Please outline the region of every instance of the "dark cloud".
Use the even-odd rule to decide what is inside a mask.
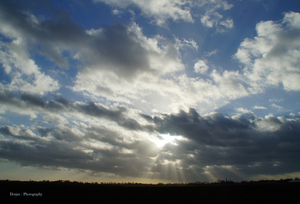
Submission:
[[[16,106],[21,107],[21,104],[19,100],[17,100],[17,99],[13,93],[14,92],[6,91],[0,91],[0,103],[4,104],[8,104]]]
[[[251,121],[240,118],[237,120],[227,117],[219,113],[213,113],[207,116],[202,117],[197,113],[195,109],[190,109],[189,112],[181,111],[177,115],[172,114],[168,115],[164,113],[163,118],[158,117],[154,117],[153,120],[156,125],[159,132],[168,133],[172,135],[181,135],[188,138],[192,139],[204,144],[211,145],[233,145],[237,142],[242,140],[234,140],[244,134],[244,138],[253,131],[252,127],[255,125],[249,122]]]
[[[61,56],[61,47],[66,47],[62,50],[73,48],[75,45],[75,48],[88,41],[88,37],[83,28],[73,23],[68,13],[56,10],[48,4],[46,7],[42,6],[45,9],[53,15],[54,15],[54,19],[50,19],[42,20],[38,19],[28,12],[32,9],[27,5],[22,5],[18,3],[5,1],[1,3],[0,6],[2,23],[8,26],[9,30],[1,31],[10,38],[22,37],[26,42],[32,45],[38,45],[38,52],[47,56],[61,66],[67,66],[67,61]],[[32,2],[28,2],[29,5]]]
[[[104,172],[126,176],[135,176],[144,171],[150,161],[149,156],[154,156],[151,141],[138,141],[126,143],[117,140],[123,137],[117,133],[104,128],[92,127],[83,130],[82,134],[72,128],[65,126],[57,126],[54,128],[47,128],[37,127],[38,133],[42,136],[41,138],[37,135],[29,137],[25,135],[25,132],[19,131],[19,135],[17,136],[11,132],[10,127],[5,126],[0,128],[0,132],[5,135],[13,136],[14,140],[0,140],[0,154],[2,158],[6,158],[12,161],[15,161],[23,165],[46,166],[59,166],[67,168],[75,168],[97,172]],[[85,142],[100,142],[108,148],[93,146],[82,143],[83,138]],[[15,129],[24,129],[30,130],[26,128],[15,127]],[[90,150],[86,153],[84,150]],[[35,137],[40,139],[34,139]]]
[[[112,110],[110,110],[101,105],[97,105],[93,102],[89,102],[88,104],[81,104],[77,103],[73,105],[74,109],[85,114],[97,117],[105,117],[113,120],[117,120],[121,115],[126,109]]]
[[[93,66],[95,70],[96,69],[111,69],[120,76],[127,78],[133,78],[137,73],[137,72],[150,70],[150,68],[147,55],[150,53],[144,48],[139,36],[135,31],[124,25],[120,23],[118,23],[111,26],[104,26],[99,35],[94,37],[91,48],[90,50],[86,50],[83,52],[79,52],[79,58],[85,63],[89,66]]]
[[[14,134],[12,134],[8,126],[3,126],[5,127],[1,127],[0,130],[1,134],[8,135],[13,135],[14,137]]]
[[[218,113],[214,113],[204,116],[197,115],[195,110],[191,109],[188,113],[183,111],[177,114],[165,114],[162,118],[156,117],[152,120],[157,124],[158,132],[168,132],[172,135],[181,135],[191,140],[187,142],[177,141],[178,145],[176,146],[169,144],[164,147],[167,152],[172,153],[172,160],[181,159],[181,164],[187,166],[192,165],[196,165],[203,168],[207,166],[216,166],[219,172],[225,166],[231,166],[239,169],[239,172],[245,175],[265,174],[273,175],[300,171],[300,166],[298,161],[300,158],[300,140],[299,136],[300,130],[300,121],[296,117],[292,120],[280,120],[274,116],[269,116],[265,118],[259,118],[252,114],[247,114],[238,116],[231,118]],[[188,156],[189,154],[194,154],[193,161]],[[170,159],[169,156],[160,155],[164,159]]]
[[[100,104],[96,104],[92,101],[87,103],[82,103],[74,102],[76,103],[71,103],[66,99],[59,95],[56,95],[54,100],[50,100],[46,101],[39,95],[28,93],[22,93],[18,99],[10,92],[0,92],[0,103],[17,108],[23,107],[25,111],[27,109],[34,111],[40,112],[44,114],[41,110],[53,113],[82,113],[82,114],[99,118],[105,118],[109,120],[114,121],[119,125],[128,129],[133,130],[145,130],[154,129],[149,126],[142,126],[139,122],[134,119],[127,117],[126,113],[128,111],[126,107],[122,106],[115,107],[115,109],[110,109]]]
[[[45,107],[45,103],[41,96],[37,95],[30,94],[26,93],[22,93],[20,96],[20,99],[25,102],[32,105],[44,108]]]

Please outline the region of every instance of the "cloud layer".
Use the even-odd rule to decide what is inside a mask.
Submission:
[[[60,96],[56,96],[53,100],[46,101],[38,96],[24,93],[18,99],[10,93],[1,92],[1,103],[11,111],[16,112],[20,109],[26,109],[44,117],[44,125],[33,126],[15,125],[11,126],[7,125],[0,128],[1,135],[0,150],[3,158],[18,162],[23,165],[46,166],[73,168],[94,172],[110,173],[120,176],[139,177],[146,174],[148,178],[163,179],[177,181],[207,180],[207,178],[218,178],[222,175],[230,175],[237,179],[244,179],[261,174],[280,174],[300,171],[298,163],[300,153],[299,149],[300,117],[295,115],[287,117],[276,117],[271,114],[262,119],[250,112],[229,117],[215,112],[201,116],[195,109],[191,109],[187,112],[183,110],[176,114],[159,113],[158,115],[146,115],[120,106],[109,108],[93,102],[83,104],[76,102],[72,103]],[[64,123],[56,123],[50,122],[54,115],[67,119]],[[169,142],[161,143],[162,138]],[[80,118],[82,122],[75,121]],[[111,126],[112,122],[117,125]]]

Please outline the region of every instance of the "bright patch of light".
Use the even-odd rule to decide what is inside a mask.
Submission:
[[[169,144],[169,143],[177,146],[178,144],[175,142],[179,140],[183,140],[187,139],[181,136],[177,136],[171,135],[168,133],[166,134],[159,134],[159,137],[152,141],[160,148],[161,148],[167,144]]]

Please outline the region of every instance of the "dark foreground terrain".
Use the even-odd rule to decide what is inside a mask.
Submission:
[[[26,182],[16,181],[0,181],[1,197],[0,199],[1,203],[25,203],[28,201],[31,203],[100,203],[104,204],[109,203],[159,203],[208,203],[206,204],[217,203],[300,203],[300,183],[258,183],[236,184],[218,184],[180,185],[125,185],[94,184],[73,182],[36,182],[30,181]]]

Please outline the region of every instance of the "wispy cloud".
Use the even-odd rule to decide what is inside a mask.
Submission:
[[[283,107],[274,103],[270,105],[273,107],[279,109],[283,109]]]
[[[254,106],[253,109],[264,110],[269,108],[262,106]]]

